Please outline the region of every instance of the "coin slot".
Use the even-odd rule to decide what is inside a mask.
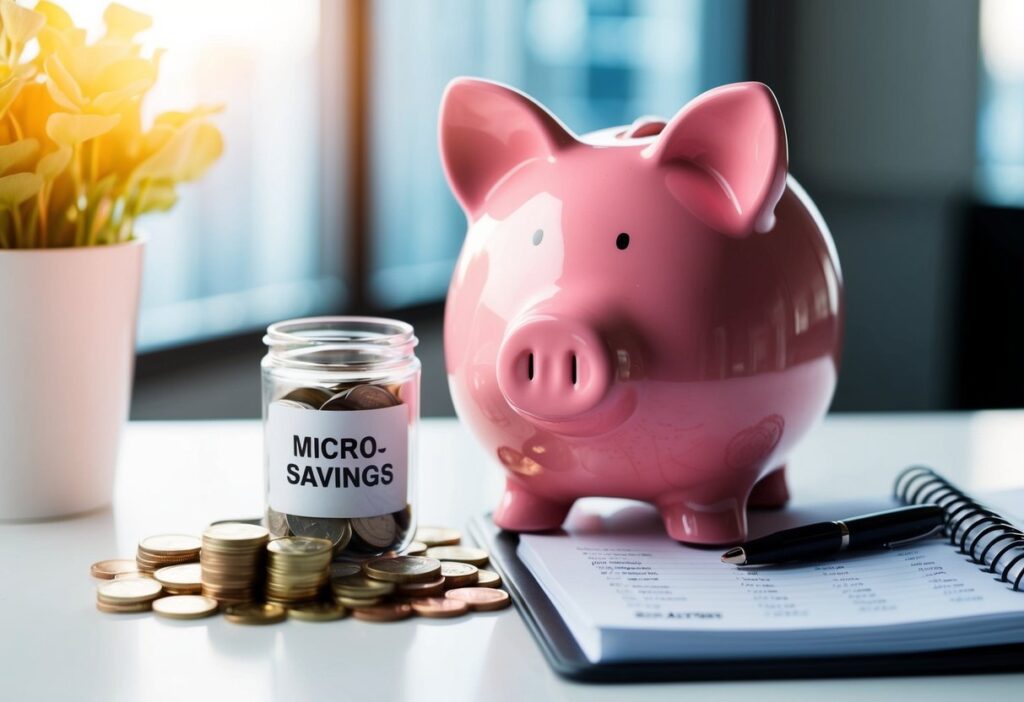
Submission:
[[[571,382],[574,387],[578,384],[578,374],[577,365],[578,367],[577,357],[574,352],[571,356]]]
[[[534,378],[534,355],[531,351],[528,356],[528,360],[527,369],[528,380],[532,381]]]

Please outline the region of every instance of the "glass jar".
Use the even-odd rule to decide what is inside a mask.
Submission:
[[[420,362],[413,353],[417,342],[412,326],[401,321],[367,317],[317,317],[280,322],[270,326],[263,340],[269,351],[262,361],[262,384],[266,526],[274,537],[293,535],[327,538],[335,544],[334,553],[336,559],[360,559],[406,548],[415,534],[416,438],[419,419]]]

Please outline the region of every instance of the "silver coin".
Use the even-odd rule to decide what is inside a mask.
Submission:
[[[278,511],[272,507],[267,507],[266,527],[271,536],[291,536],[291,532],[288,531],[288,515]]]
[[[287,524],[290,531],[297,536],[319,538],[329,540],[335,548],[344,540],[347,546],[347,539],[351,538],[352,527],[348,519],[340,518],[328,518],[310,517],[295,515],[285,515]]]

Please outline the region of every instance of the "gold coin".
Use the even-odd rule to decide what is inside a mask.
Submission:
[[[338,604],[355,609],[363,607],[373,606],[379,604],[383,601],[382,597],[359,598],[342,596],[336,596],[335,599]]]
[[[281,622],[287,617],[287,611],[285,607],[275,604],[251,602],[247,603],[229,605],[225,610],[225,619],[234,623],[253,625],[263,625]]]
[[[382,597],[391,594],[395,588],[395,583],[372,579],[362,575],[353,575],[332,579],[332,587],[336,595],[359,598]]]
[[[317,602],[288,607],[288,613],[289,617],[305,621],[328,621],[337,620],[343,618],[348,615],[348,610],[344,607],[336,603]]]
[[[488,554],[484,551],[480,549],[460,546],[438,546],[427,549],[426,556],[431,558],[435,558],[442,561],[453,561],[465,563],[479,567],[485,565],[488,561]]]
[[[97,589],[97,599],[107,604],[118,605],[136,604],[150,601],[159,596],[162,590],[161,584],[154,580],[146,578],[111,580],[100,585]]]
[[[149,611],[152,607],[152,601],[147,601],[140,603],[120,605],[111,604],[97,600],[96,606],[99,611],[106,613],[135,613]]]
[[[480,587],[485,587],[496,588],[501,586],[502,582],[501,576],[497,573],[493,571],[482,569],[478,569],[478,575],[476,585]]]
[[[333,544],[330,540],[310,537],[293,536],[276,539],[268,543],[267,548],[268,553],[299,557],[329,554],[333,548]]]
[[[165,587],[178,589],[187,588],[197,588],[201,587],[202,568],[198,562],[165,567],[155,571],[154,578]]]
[[[139,571],[134,571],[130,572],[120,573],[114,576],[114,580],[129,579],[137,579],[141,578],[146,579],[153,579],[151,575],[143,573]]]
[[[445,597],[465,602],[471,609],[479,611],[488,611],[501,609],[510,605],[510,599],[508,593],[500,589],[476,587],[466,587],[447,591]]]
[[[412,597],[424,597],[439,596],[443,595],[446,588],[446,583],[445,578],[441,577],[433,581],[428,582],[408,583],[398,585],[396,592],[399,596]]]
[[[465,602],[445,597],[425,597],[416,599],[409,603],[415,613],[428,618],[449,618],[466,614],[469,610],[469,605]]]
[[[218,608],[217,600],[208,597],[197,595],[175,595],[158,599],[152,602],[152,609],[157,615],[172,619],[182,620],[203,618],[214,614]]]
[[[453,545],[458,545],[461,541],[461,534],[458,530],[444,527],[421,526],[417,529],[415,537],[416,541],[424,543],[427,547]]]
[[[424,555],[428,547],[425,543],[418,541],[412,541],[405,550],[405,555]]]
[[[479,571],[475,566],[465,563],[453,561],[446,561],[441,564],[441,575],[445,578],[446,589],[456,588],[475,585],[477,581]]]
[[[355,609],[353,611],[353,616],[358,619],[367,621],[382,622],[396,621],[407,618],[412,615],[413,611],[410,605],[405,603],[388,603]]]
[[[385,548],[391,545],[395,540],[397,532],[397,525],[392,515],[387,514],[373,517],[357,518],[351,520],[353,529],[358,537],[367,544],[377,548]]]
[[[242,522],[226,522],[210,525],[203,533],[203,539],[211,541],[218,545],[228,547],[239,547],[251,545],[269,537],[269,533],[267,529],[261,526]]]
[[[160,556],[183,555],[198,551],[201,547],[201,540],[193,535],[177,534],[162,534],[143,538],[139,543],[140,550],[151,555]]]
[[[443,566],[439,560],[417,556],[396,556],[379,558],[368,561],[363,567],[366,575],[375,579],[399,583],[435,581]]]
[[[118,575],[137,572],[137,565],[135,560],[127,559],[109,559],[93,563],[90,569],[92,576],[101,579],[113,579]]]

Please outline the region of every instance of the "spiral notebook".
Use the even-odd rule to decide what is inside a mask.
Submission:
[[[813,659],[832,674],[881,672],[896,673],[902,659],[915,654],[923,670],[904,663],[909,672],[928,670],[928,660],[948,671],[965,667],[964,649],[986,650],[987,664],[1024,668],[1024,575],[1024,491],[992,495],[989,508],[981,505],[927,468],[912,468],[898,476],[893,501],[847,502],[751,514],[751,534],[756,536],[795,525],[876,511],[905,503],[937,503],[947,511],[947,535],[822,562],[768,567],[737,568],[720,563],[720,551],[682,547],[665,536],[656,512],[647,507],[616,500],[592,500],[572,514],[563,534],[521,534],[511,552],[509,535],[475,529],[498,553],[497,565],[507,567],[521,606],[532,611],[528,619],[556,669],[569,675],[608,666],[651,672],[666,663],[661,679],[697,677],[726,663],[745,677],[775,676],[788,665]],[[560,644],[545,628],[551,626],[565,630]],[[685,662],[696,675],[681,674],[678,663]],[[856,668],[858,659],[874,664]],[[768,657],[775,668],[763,665]]]

